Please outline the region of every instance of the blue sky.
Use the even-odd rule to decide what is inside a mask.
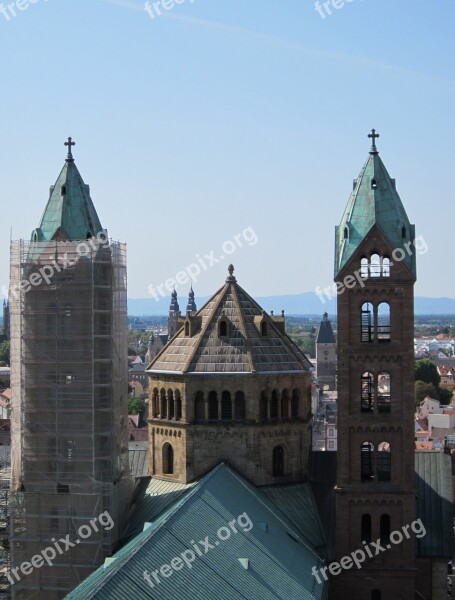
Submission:
[[[194,285],[197,295],[211,295],[222,283],[232,260],[239,282],[253,295],[300,293],[329,285],[333,276],[334,226],[339,223],[355,178],[369,154],[368,132],[374,127],[382,134],[377,147],[397,186],[411,221],[428,244],[428,253],[418,257],[418,295],[455,297],[453,271],[454,201],[454,1],[353,0],[321,18],[312,0],[187,0],[151,19],[140,0],[39,0],[8,20],[0,13],[1,90],[0,101],[0,287],[8,283],[9,238],[27,238],[39,222],[51,186],[56,180],[65,158],[64,140],[71,135],[77,143],[73,153],[84,180],[89,183],[100,220],[114,238],[128,242],[129,296],[142,297],[208,253],[220,258],[224,242],[244,241],[229,256],[201,272]],[[258,241],[249,245],[241,236],[250,227]],[[179,294],[186,295],[188,284],[179,287]]]

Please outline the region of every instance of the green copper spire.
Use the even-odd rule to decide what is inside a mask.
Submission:
[[[89,186],[85,184],[74,162],[72,150],[75,143],[70,136],[65,144],[69,148],[65,164],[54,186],[51,187],[50,196],[42,217],[40,225],[32,234],[32,241],[45,241],[57,238],[70,241],[87,239],[91,237],[96,237],[103,229],[90,196]]]
[[[395,180],[391,178],[385,166],[380,157],[376,144],[379,135],[374,128],[368,137],[372,139],[372,144],[369,156],[358,177],[354,182],[354,186],[340,224],[336,230],[335,276],[342,270],[355,252],[360,246],[371,229],[376,226],[385,237],[391,246],[391,252],[396,248],[403,248],[405,244],[413,241],[415,236],[415,229],[409,220],[395,185]],[[415,254],[406,252],[406,256],[403,261],[414,275],[416,275]]]

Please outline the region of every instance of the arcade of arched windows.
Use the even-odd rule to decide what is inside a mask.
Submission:
[[[245,393],[241,391],[232,392],[225,390],[220,393],[213,391],[208,392],[197,391],[193,396],[194,422],[241,422],[247,419]],[[303,406],[301,390],[295,388],[286,388],[269,391],[263,391],[259,394],[257,411],[248,420],[258,420],[264,422],[297,419],[308,416],[309,412],[310,400]],[[157,419],[182,421],[182,398],[179,390],[160,388],[155,387],[151,394],[151,417]]]
[[[215,391],[205,394],[199,390],[194,397],[194,418],[196,422],[233,422],[246,421],[246,401],[244,392],[240,391],[234,392],[224,391],[220,394]],[[301,406],[301,395],[299,389],[292,389],[274,390],[270,392],[262,391],[259,396],[259,402],[258,411],[250,417],[260,421],[271,421],[300,418],[304,412]]]
[[[179,421],[182,419],[182,403],[181,394],[179,390],[161,388],[160,391],[158,388],[154,388],[151,395],[151,418],[165,419]]]

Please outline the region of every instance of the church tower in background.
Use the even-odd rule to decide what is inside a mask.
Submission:
[[[328,313],[326,311],[321,322],[316,340],[316,365],[318,382],[322,390],[327,389],[330,391],[336,391],[336,342],[331,323],[328,317]]]
[[[364,562],[361,569],[344,570],[331,580],[331,597],[335,600],[351,598],[358,600],[415,600],[415,535],[394,546],[389,543],[389,534],[415,521],[414,406],[414,287],[416,279],[414,228],[410,223],[396,188],[395,180],[390,177],[376,147],[377,134],[374,129],[370,135],[372,146],[367,160],[356,180],[340,225],[336,230],[335,280],[338,285],[338,465],[336,495],[336,547],[337,561],[369,542],[379,539],[386,550]]]

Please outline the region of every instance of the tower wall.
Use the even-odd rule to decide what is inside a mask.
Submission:
[[[321,389],[324,389],[327,385],[328,390],[332,391],[336,390],[336,344],[316,343],[316,354],[317,376]]]
[[[388,269],[372,275],[365,272],[363,280],[338,296],[338,468],[336,494],[337,527],[336,532],[336,561],[363,547],[362,542],[382,537],[385,551],[372,558],[367,558],[360,569],[344,570],[332,580],[330,597],[335,600],[351,597],[355,590],[356,600],[371,600],[373,591],[381,591],[381,597],[397,600],[413,600],[416,574],[414,533],[397,545],[389,543],[383,519],[389,520],[388,532],[401,531],[404,526],[410,526],[416,518],[414,448],[414,373],[413,288],[416,277],[402,264],[397,263]],[[393,249],[374,226],[335,281],[342,282],[360,268],[362,258],[377,254],[390,257]],[[391,310],[387,318],[387,304]]]
[[[151,417],[149,421],[151,475],[187,482],[202,475],[223,460],[227,461],[257,485],[302,481],[307,476],[308,468],[307,462],[311,436],[311,386],[309,374],[256,375],[252,374],[241,376],[215,375],[160,376],[149,374],[152,406]],[[161,407],[162,389],[167,399],[171,390],[174,400],[179,393],[182,403],[182,415],[179,419],[175,408],[173,412],[177,417],[167,418]],[[165,474],[163,467],[163,448],[167,444],[172,444],[174,459],[173,473]],[[273,473],[273,449],[277,446],[282,446],[284,450],[283,472],[278,476]],[[230,395],[233,416],[227,419],[223,411],[222,397],[227,391]],[[218,418],[214,418],[209,405],[211,395],[215,394],[218,407]],[[245,410],[244,416],[236,409],[239,393],[243,394]],[[276,408],[272,409],[272,395],[275,391],[277,400]],[[198,394],[201,399],[200,411],[194,407]],[[298,397],[298,404],[291,399]]]
[[[124,526],[132,485],[129,475],[127,430],[126,247],[118,243],[102,244],[92,239],[81,242],[13,242],[11,248],[11,283],[10,294],[12,350],[12,432],[11,531],[12,564],[21,579],[12,586],[13,599],[41,598],[48,600],[62,598],[110,555],[117,545]],[[19,566],[65,535],[73,541],[79,538],[77,545],[56,556],[52,566],[46,564],[24,575]],[[82,524],[93,529],[87,539],[82,539],[79,529]],[[92,526],[89,522],[103,514],[104,525]]]

